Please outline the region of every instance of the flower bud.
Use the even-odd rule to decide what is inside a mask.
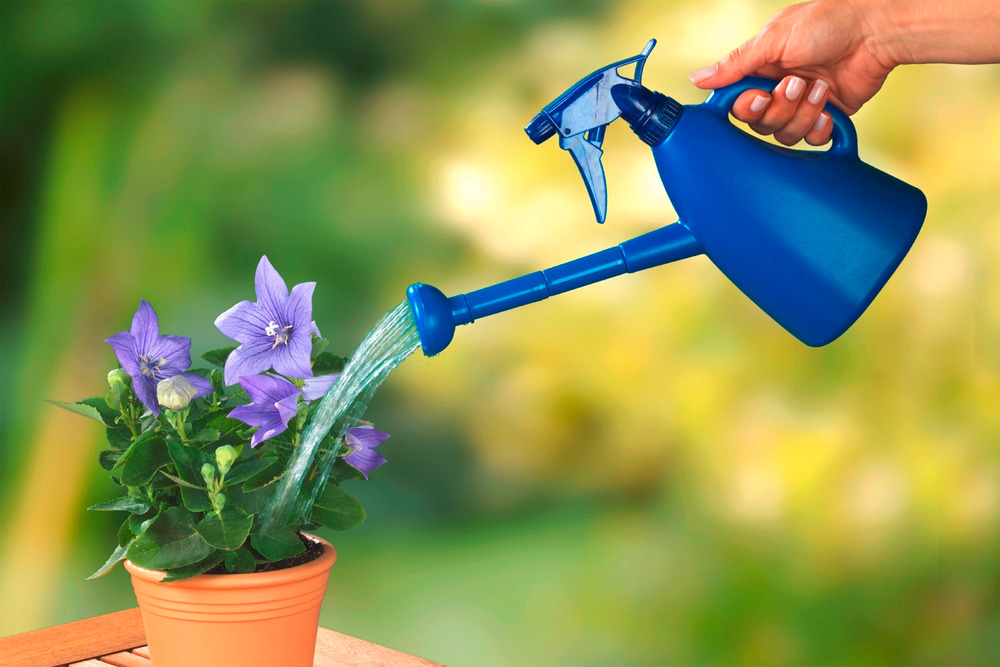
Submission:
[[[216,510],[220,512],[224,509],[226,502],[226,496],[222,493],[217,493],[214,498],[214,505]]]
[[[177,411],[186,408],[190,403],[193,397],[197,394],[197,390],[192,383],[181,375],[175,375],[175,376],[162,380],[157,385],[157,399],[159,404],[163,407]]]
[[[207,485],[211,486],[214,481],[215,477],[215,467],[210,463],[204,463],[201,468],[201,473],[204,480]]]
[[[107,376],[107,380],[110,388],[114,389],[117,384],[127,388],[131,385],[131,378],[125,370],[121,368],[116,368],[109,372]]]
[[[224,475],[227,473],[238,456],[237,450],[233,447],[229,445],[219,447],[215,451],[215,456],[218,467],[221,474]]]

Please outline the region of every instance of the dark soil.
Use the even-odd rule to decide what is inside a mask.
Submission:
[[[259,563],[253,573],[275,571],[290,568],[310,562],[320,556],[323,552],[323,548],[322,544],[306,537],[300,532],[297,537],[302,541],[306,548],[304,552],[288,558],[279,561]],[[221,563],[205,573],[207,574],[230,574],[226,569],[224,563]]]

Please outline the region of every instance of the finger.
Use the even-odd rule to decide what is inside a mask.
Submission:
[[[817,119],[805,136],[806,142],[814,146],[821,146],[829,142],[831,136],[833,124],[832,119],[828,112],[824,111],[819,114]]]
[[[774,132],[774,137],[778,142],[787,146],[792,146],[804,138],[814,126],[818,119],[830,92],[830,86],[824,81],[818,78],[809,87],[802,97],[791,118],[780,128]]]
[[[782,80],[775,88],[770,101],[759,120],[749,124],[752,129],[762,135],[772,134],[786,125],[793,116],[803,96],[806,85],[805,79],[795,76],[789,76]]]
[[[708,89],[716,89],[734,83],[748,75],[756,72],[768,63],[767,50],[761,45],[758,37],[754,37],[732,51],[721,60],[713,65],[697,70],[688,76],[697,87]]]
[[[749,124],[758,122],[770,103],[772,98],[771,94],[765,91],[753,89],[743,92],[736,100],[731,109],[733,116],[739,120]]]

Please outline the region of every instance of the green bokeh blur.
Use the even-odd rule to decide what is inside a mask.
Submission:
[[[391,462],[353,489],[367,506],[369,520],[350,534],[323,533],[340,551],[323,611],[323,626],[452,665],[982,665],[1000,662],[1000,215],[995,201],[1000,179],[1000,69],[943,65],[901,68],[857,117],[862,158],[924,189],[931,205],[923,233],[899,271],[854,329],[826,349],[807,349],[769,320],[702,258],[618,279],[462,328],[444,355],[410,358],[387,382],[367,415],[393,436],[381,449]],[[265,252],[290,284],[315,280],[314,319],[345,355],[417,279],[461,292],[600,249],[675,219],[646,148],[623,125],[608,132],[604,162],[609,184],[608,224],[598,227],[569,154],[530,142],[520,130],[536,111],[581,75],[660,40],[644,72],[645,82],[690,104],[704,98],[685,77],[748,38],[780,2],[442,2],[14,2],[0,2],[0,97],[2,192],[0,490],[0,636],[134,606],[125,572],[84,583],[113,547],[117,518],[83,511],[114,493],[95,460],[103,440],[97,427],[42,402],[102,394],[114,357],[102,339],[125,328],[141,297],[157,308],[163,332],[193,337],[195,355],[227,343],[211,323],[222,310],[251,295],[254,266]]]

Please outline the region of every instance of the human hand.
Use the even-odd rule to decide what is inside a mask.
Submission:
[[[821,110],[827,101],[852,115],[880,89],[890,71],[899,63],[878,40],[880,32],[871,24],[877,15],[855,3],[842,0],[816,0],[783,9],[774,15],[755,36],[714,65],[690,74],[692,81],[701,88],[716,89],[733,83],[750,74],[780,81],[771,93],[761,90],[744,91],[732,106],[732,114],[762,135],[773,134],[778,142],[790,146],[804,138],[811,145],[823,145],[829,140],[832,128],[829,114]]]

